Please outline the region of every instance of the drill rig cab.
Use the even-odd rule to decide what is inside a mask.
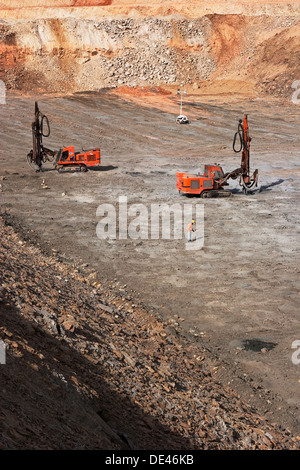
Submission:
[[[89,167],[100,165],[100,149],[95,149],[87,151],[81,152],[75,152],[74,146],[70,146],[59,150],[56,157],[55,164],[55,168],[60,172],[64,172],[70,170],[87,171]]]

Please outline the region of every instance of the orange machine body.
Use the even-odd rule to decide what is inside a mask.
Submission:
[[[101,161],[100,154],[100,150],[99,148],[87,151],[79,152],[75,152],[74,146],[70,146],[59,150],[56,161],[56,166],[58,170],[67,168],[68,167],[80,167],[84,171],[91,167],[99,166]]]
[[[186,193],[190,194],[201,195],[212,190],[216,190],[221,186],[216,182],[224,177],[224,173],[221,167],[216,165],[205,165],[203,175],[197,174],[182,173],[176,172],[177,180],[177,188],[180,193]]]

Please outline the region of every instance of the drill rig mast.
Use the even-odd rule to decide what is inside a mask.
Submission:
[[[42,114],[39,109],[37,101],[35,103],[35,118],[32,124],[32,129],[33,149],[28,153],[27,158],[28,163],[32,167],[37,171],[42,171],[42,163],[45,163],[47,161],[53,161],[55,156],[58,153],[43,146],[43,142],[42,141],[43,137],[49,137],[50,133],[50,126],[49,121],[46,115]]]
[[[248,125],[247,116],[248,115],[244,114],[244,120],[240,119],[238,126],[238,129],[234,136],[233,145],[233,150],[237,153],[242,151],[241,166],[239,170],[240,174],[240,184],[243,188],[244,193],[246,194],[248,190],[252,188],[257,185],[258,177],[258,169],[255,170],[252,176],[250,176],[250,146],[251,138],[249,135],[249,130]],[[236,149],[236,144],[237,136],[239,136],[240,148]]]

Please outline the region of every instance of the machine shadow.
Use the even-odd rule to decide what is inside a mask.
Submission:
[[[88,172],[89,171],[97,171],[95,172],[100,171],[98,172],[105,171],[110,171],[118,168],[118,166],[110,165],[102,166],[102,165],[98,167],[93,167],[89,168]]]
[[[273,190],[271,188],[275,186],[279,185],[285,182],[285,180],[283,179],[279,179],[269,184],[263,185],[260,187],[260,191],[269,191]]]

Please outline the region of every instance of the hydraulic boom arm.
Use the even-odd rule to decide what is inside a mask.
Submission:
[[[252,188],[257,185],[258,177],[258,169],[255,170],[252,176],[250,176],[250,146],[251,138],[249,134],[247,115],[245,113],[244,119],[239,121],[238,130],[234,136],[233,145],[233,150],[237,153],[242,151],[241,166],[240,180],[240,184],[243,188],[244,192],[247,193],[247,190]],[[240,148],[236,149],[236,142],[237,136],[239,136],[240,144]]]
[[[247,115],[245,113],[243,121],[242,119],[239,120],[238,129],[234,136],[233,143],[233,148],[234,152],[238,153],[242,151],[241,163],[240,167],[232,171],[227,173],[221,178],[217,182],[217,186],[220,188],[226,184],[229,179],[235,179],[240,178],[240,184],[243,188],[244,193],[246,194],[248,190],[252,188],[257,185],[258,179],[258,169],[255,170],[252,176],[250,176],[250,146],[251,138],[249,134]],[[237,149],[237,141],[238,139],[240,144]]]

